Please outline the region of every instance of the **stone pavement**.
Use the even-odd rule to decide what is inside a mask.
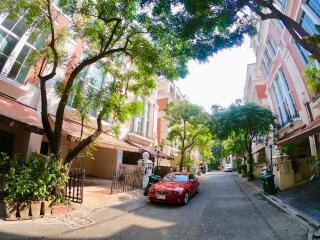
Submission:
[[[0,220],[0,239],[26,239],[26,235],[32,239],[39,237],[44,238],[58,236],[65,233],[91,225],[95,224],[96,222],[95,216],[97,212],[103,211],[108,213],[105,219],[111,219],[115,218],[139,208],[149,203],[143,195],[143,191],[140,189],[136,189],[136,190],[124,193],[120,193],[112,195],[106,194],[99,192],[84,192],[84,198],[85,200],[83,204],[72,204],[75,210],[69,213],[60,215],[36,219],[21,221],[8,221]],[[116,208],[120,205],[121,209]]]
[[[306,214],[318,221],[320,222],[320,179],[318,179],[313,181],[285,191],[279,192],[276,196],[284,202],[289,205],[296,208]]]
[[[308,228],[286,213],[273,205],[264,198],[249,184],[233,173],[214,172],[203,176],[200,180],[201,193],[192,198],[187,206],[181,206],[161,204],[150,204],[141,192],[136,191],[124,194],[91,197],[87,198],[87,202],[82,208],[75,211],[71,214],[48,219],[39,219],[31,221],[9,223],[5,222],[0,223],[0,239],[95,239],[134,240],[163,240],[167,239],[174,240],[209,240],[232,239],[239,240],[267,240],[271,239],[296,240],[307,239],[308,233]],[[98,206],[104,199],[106,203],[102,207]],[[114,200],[107,200],[110,196]]]

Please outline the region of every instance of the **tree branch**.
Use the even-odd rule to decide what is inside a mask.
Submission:
[[[51,1],[49,0],[47,0],[47,7],[49,23],[50,23],[51,38],[50,42],[48,46],[49,46],[53,54],[54,59],[53,60],[53,67],[50,73],[44,76],[39,77],[44,80],[42,81],[46,81],[52,78],[56,75],[56,71],[58,64],[59,56],[55,46],[55,36],[54,21],[52,17],[51,6]]]
[[[96,131],[84,139],[80,141],[78,145],[76,147],[69,151],[64,161],[65,164],[70,164],[73,159],[82,151],[100,136],[103,131],[102,126],[102,119],[105,109],[104,107],[100,112],[97,118],[97,127]]]

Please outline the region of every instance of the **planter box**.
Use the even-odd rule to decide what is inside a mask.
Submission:
[[[30,214],[32,217],[33,218],[38,218],[40,217],[41,207],[42,202],[40,201],[32,201],[31,204],[30,210]]]
[[[40,215],[43,216],[50,216],[51,214],[51,202],[49,201],[42,201],[41,204],[41,210]]]
[[[8,220],[15,219],[16,219],[17,215],[17,203],[15,202],[3,201],[1,205],[2,205],[3,211],[3,217]]]
[[[27,203],[19,203],[18,206],[18,215],[20,219],[29,219],[30,207],[31,203],[29,202],[25,202]]]

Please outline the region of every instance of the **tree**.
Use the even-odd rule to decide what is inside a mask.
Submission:
[[[255,27],[258,20],[276,19],[282,22],[296,42],[308,51],[317,59],[320,61],[320,47],[312,41],[315,38],[319,38],[318,34],[314,36],[306,31],[298,22],[283,13],[275,4],[276,0],[230,0],[226,1],[218,0],[205,1],[193,0],[144,0],[141,2],[145,4],[154,3],[152,14],[157,21],[164,25],[169,29],[174,29],[179,37],[186,39],[193,39],[193,55],[199,60],[203,60],[222,49],[241,45],[245,35],[254,35],[256,31]]]
[[[38,31],[49,37],[44,47],[34,54],[34,59],[38,59],[40,66],[37,70],[36,75],[40,82],[41,98],[41,117],[44,130],[49,142],[51,152],[57,156],[61,156],[61,136],[65,110],[69,98],[73,91],[84,92],[86,101],[79,101],[76,105],[83,121],[90,108],[96,110],[96,130],[88,135],[83,137],[79,143],[67,153],[64,162],[68,164],[82,151],[98,138],[101,133],[111,131],[113,124],[124,122],[130,114],[137,114],[141,109],[136,101],[130,102],[127,96],[132,95],[143,97],[149,94],[155,86],[155,79],[157,75],[165,75],[170,79],[186,74],[186,63],[187,59],[178,54],[178,49],[173,56],[164,37],[159,33],[155,39],[157,29],[151,28],[147,17],[147,10],[141,9],[138,0],[91,0],[75,1],[59,0],[55,2],[70,19],[68,28],[60,29],[55,29],[55,22],[61,13],[54,8],[51,0],[20,0],[16,1],[2,0],[0,4],[0,13],[12,14],[16,12],[23,13],[25,22],[31,32]],[[114,79],[107,83],[97,92],[86,91],[81,88],[79,79],[88,68],[94,65],[112,75]],[[48,108],[47,84],[49,80],[58,78],[57,69],[67,69],[57,88],[60,96],[53,127],[50,123]],[[68,61],[64,47],[64,43],[67,36],[82,42],[86,49],[84,58],[79,61]],[[102,123],[105,119],[111,124],[111,128],[105,129]],[[171,41],[170,46],[176,46],[177,50],[180,46]],[[83,84],[90,79],[82,78]]]
[[[211,128],[215,136],[220,139],[224,140],[229,139],[233,139],[237,141],[233,143],[242,145],[242,147],[236,149],[236,151],[242,152],[248,156],[247,161],[249,166],[248,177],[249,181],[253,179],[253,164],[252,143],[257,137],[262,136],[268,133],[270,125],[274,123],[275,118],[271,111],[254,103],[246,103],[242,105],[238,104],[232,105],[227,109],[223,111],[216,112],[212,115],[212,119]],[[237,137],[241,135],[241,138]],[[243,152],[245,149],[245,153]]]
[[[197,146],[202,140],[202,136],[206,136],[209,134],[209,130],[207,126],[208,120],[208,116],[204,110],[199,106],[186,101],[181,102],[174,102],[170,103],[165,109],[165,116],[168,121],[168,125],[169,129],[168,138],[169,141],[177,141],[179,144],[180,155],[179,170],[182,171],[184,163],[187,158],[187,153]]]

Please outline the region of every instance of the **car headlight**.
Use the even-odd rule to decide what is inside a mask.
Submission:
[[[180,194],[182,193],[184,189],[180,187],[177,187],[173,190],[176,192]]]

